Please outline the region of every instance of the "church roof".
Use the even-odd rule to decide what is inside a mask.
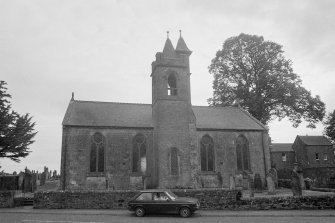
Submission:
[[[197,128],[204,129],[215,129],[238,130],[264,130],[267,128],[247,112],[240,108],[236,107],[219,107],[197,106],[192,106],[196,119],[196,124]]]
[[[83,101],[71,100],[62,123],[65,126],[77,126],[100,127],[140,128],[152,128],[152,108],[151,104],[136,104],[126,103],[104,102]],[[192,106],[196,119],[196,127],[199,129],[245,130],[260,130],[262,131],[266,129],[261,123],[245,111],[237,107],[218,107],[196,106]]]
[[[152,127],[152,112],[151,105],[147,104],[113,103],[115,102],[105,102],[83,101],[74,100],[70,102],[70,103],[63,120],[63,125],[78,126],[115,127],[130,127],[134,128],[138,127],[143,128]]]

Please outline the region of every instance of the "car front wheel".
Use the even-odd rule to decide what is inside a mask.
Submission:
[[[182,207],[179,212],[180,216],[186,218],[190,216],[191,214],[191,212],[189,208],[187,207]]]
[[[141,207],[137,207],[135,210],[135,215],[138,217],[143,217],[145,213],[145,210]]]

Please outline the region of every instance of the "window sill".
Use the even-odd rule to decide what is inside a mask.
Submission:
[[[105,177],[105,173],[103,172],[90,172],[86,174],[86,177]]]
[[[140,177],[145,176],[140,172],[132,172],[130,175],[130,176],[135,177]]]
[[[214,171],[203,171],[202,170],[201,175],[216,175],[218,174]]]

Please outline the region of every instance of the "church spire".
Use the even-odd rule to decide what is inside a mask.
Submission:
[[[180,53],[189,54],[189,55],[193,52],[189,50],[183,38],[182,39],[181,30],[179,30],[180,34],[180,36],[177,44],[176,51]]]
[[[167,39],[164,46],[163,53],[164,54],[168,56],[174,56],[175,54],[175,50],[170,39],[169,38],[169,31],[167,31]]]

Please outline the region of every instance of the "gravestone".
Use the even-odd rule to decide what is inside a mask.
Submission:
[[[266,177],[268,192],[269,195],[271,195],[275,194],[275,184],[273,178],[271,176],[267,175]]]
[[[25,193],[29,192],[33,192],[32,189],[32,174],[28,173],[27,171],[24,175],[23,184],[23,188],[22,192]]]
[[[31,183],[31,187],[33,193],[37,188],[37,174],[35,173],[32,174]]]
[[[302,196],[302,192],[301,177],[301,171],[300,171],[298,166],[296,165],[295,164],[292,172],[291,175],[291,187],[293,194],[293,196]]]
[[[275,194],[276,190],[275,192],[277,181],[277,173],[276,169],[272,167],[268,172],[268,173],[266,177],[267,184],[268,190],[268,194],[273,194],[271,195]]]
[[[251,172],[251,174],[248,174],[248,188],[250,192],[250,197],[254,197],[254,176]]]
[[[235,182],[235,178],[231,173],[229,176],[229,189],[231,190],[235,190],[236,187]]]
[[[243,187],[243,178],[242,174],[236,174],[235,179],[235,183],[236,187]]]
[[[256,173],[254,179],[254,186],[255,192],[262,192],[263,190],[262,181],[259,173]]]
[[[46,180],[46,174],[44,171],[41,175],[40,184],[40,186],[43,186],[45,184]]]
[[[57,177],[57,171],[55,169],[53,172],[52,178],[56,179]]]
[[[217,172],[217,178],[219,183],[218,187],[221,188],[223,187],[223,179],[221,173],[222,172]]]

